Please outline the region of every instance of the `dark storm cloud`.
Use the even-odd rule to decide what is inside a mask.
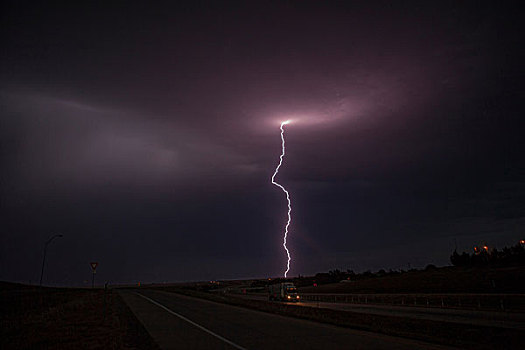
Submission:
[[[278,121],[292,119],[287,128],[287,157],[279,178],[291,190],[295,210],[290,244],[297,262],[291,266],[293,275],[337,267],[360,269],[446,262],[454,237],[462,237],[465,248],[481,239],[501,246],[517,238],[524,214],[523,109],[523,48],[519,17],[512,5],[489,4],[357,3],[320,2],[256,3],[221,2],[169,5],[42,5],[4,4],[2,33],[1,98],[2,122],[2,279],[34,280],[42,243],[50,233],[59,230],[66,235],[55,252],[68,272],[51,276],[55,282],[78,283],[83,264],[97,257],[107,268],[105,278],[117,281],[216,278],[279,274],[282,267],[281,229],[285,202],[269,182],[279,151]]]

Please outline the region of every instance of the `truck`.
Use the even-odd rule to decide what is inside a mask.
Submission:
[[[269,291],[268,297],[270,301],[276,300],[280,301],[284,301],[297,302],[300,300],[300,296],[297,294],[297,290],[293,283],[289,282],[282,283],[278,283],[274,284],[268,286],[268,293]]]

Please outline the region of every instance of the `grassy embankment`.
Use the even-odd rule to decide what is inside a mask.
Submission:
[[[298,289],[308,299],[308,293],[316,294],[321,301],[325,300],[322,294],[341,294],[354,296],[361,295],[360,302],[366,299],[368,303],[398,305],[409,305],[502,311],[525,311],[525,267],[493,268],[463,268],[446,267],[423,271],[414,271],[359,280],[346,283],[331,283],[315,287],[310,285]],[[351,300],[356,301],[356,296]],[[346,300],[350,299],[347,295]]]
[[[525,293],[525,267],[491,268],[465,268],[443,267],[429,270],[419,270],[359,280],[348,283],[334,283],[322,285],[315,287],[311,284],[299,289],[304,293],[432,293]]]
[[[159,349],[117,293],[109,289],[105,296],[104,290],[95,289],[52,288],[29,286],[0,282],[0,311],[1,333],[0,348],[7,349]]]

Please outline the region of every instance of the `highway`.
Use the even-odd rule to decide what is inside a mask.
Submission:
[[[517,313],[486,311],[439,308],[431,308],[408,306],[399,306],[345,303],[302,301],[297,303],[288,303],[291,304],[309,307],[315,307],[362,313],[378,315],[407,317],[411,318],[447,322],[467,324],[473,324],[481,326],[496,327],[521,330],[525,330],[525,314],[521,313]],[[237,294],[232,296],[256,300],[267,300],[267,295],[245,295]]]
[[[413,340],[354,330],[303,320],[276,315],[161,291],[136,289],[118,291],[124,300],[158,345],[163,349],[336,349],[451,349],[449,348]]]

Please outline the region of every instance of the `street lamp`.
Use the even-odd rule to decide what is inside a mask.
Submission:
[[[48,239],[45,244],[44,249],[44,253],[42,265],[40,281],[40,286],[42,286],[43,275],[44,271],[45,262],[47,250],[47,247],[55,238],[62,237],[64,236],[61,234],[57,234]]]

